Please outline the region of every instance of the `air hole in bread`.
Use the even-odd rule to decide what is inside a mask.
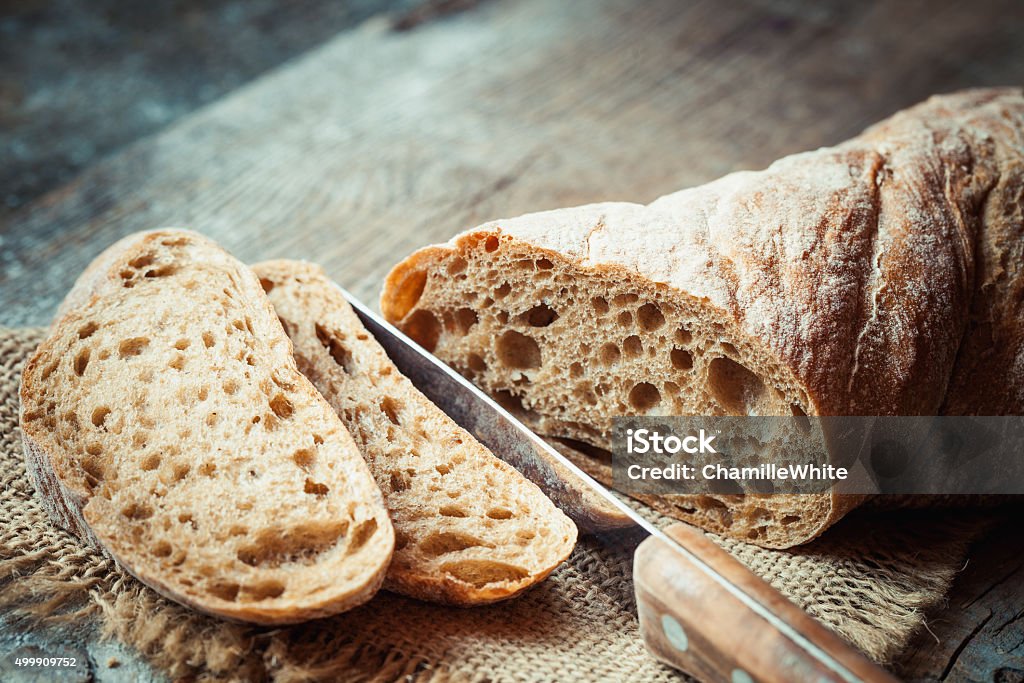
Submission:
[[[435,466],[435,470],[442,476],[445,476],[451,472],[451,468],[448,464],[440,463]]]
[[[200,465],[198,469],[199,473],[205,476],[211,477],[215,475],[217,468],[216,464],[211,462],[207,462]]]
[[[385,396],[380,402],[379,406],[381,410],[386,416],[391,423],[397,426],[400,425],[399,413],[402,406],[393,398],[389,396]]]
[[[90,321],[84,325],[79,329],[78,334],[79,339],[86,339],[97,331],[99,327],[98,324],[93,321]]]
[[[91,416],[91,421],[94,426],[101,429],[104,425],[107,417],[111,412],[111,409],[106,406],[101,406],[93,409]]]
[[[86,445],[85,449],[87,454],[94,455],[99,455],[102,453],[103,449],[101,444],[97,442],[91,442]]]
[[[204,344],[206,348],[212,348],[215,343],[215,339],[211,332],[203,332],[202,337]]]
[[[132,502],[122,508],[121,513],[125,518],[132,520],[144,520],[150,518],[153,514],[153,509],[150,505],[142,503]]]
[[[575,378],[580,378],[583,374],[583,366],[578,362],[573,362],[569,367],[570,377]]]
[[[377,529],[377,521],[374,519],[370,519],[361,523],[356,527],[351,536],[351,540],[348,547],[348,553],[354,553],[361,549],[375,533]]]
[[[780,523],[785,526],[787,526],[799,521],[801,520],[800,516],[794,515],[786,515],[781,518]]]
[[[459,580],[477,587],[482,587],[489,584],[520,581],[529,575],[528,571],[520,567],[513,565],[490,560],[478,559],[468,559],[444,563],[440,568],[441,571],[454,577]]]
[[[749,413],[765,392],[765,385],[754,373],[739,363],[729,358],[720,357],[712,360],[708,367],[708,385],[712,395],[721,406],[731,414],[745,415]]]
[[[484,250],[489,253],[496,251],[499,247],[499,241],[496,236],[490,235],[492,236],[488,236],[484,242]]]
[[[431,533],[419,544],[420,551],[430,557],[435,557],[449,553],[461,551],[469,548],[486,546],[482,540],[470,534],[453,531]]]
[[[665,322],[664,315],[658,306],[652,303],[647,303],[639,308],[637,312],[637,323],[642,330],[649,332],[659,329]]]
[[[585,403],[592,406],[596,405],[598,401],[596,394],[590,386],[586,384],[580,384],[573,388],[573,396]]]
[[[141,462],[140,466],[143,471],[152,471],[157,469],[160,465],[162,460],[159,454],[154,453],[146,456]]]
[[[471,353],[467,355],[466,363],[469,369],[475,372],[484,372],[487,368],[487,364],[481,356],[475,353]]]
[[[124,340],[118,345],[118,350],[120,358],[126,358],[140,355],[149,343],[148,337],[136,337]]]
[[[85,348],[78,353],[74,359],[73,366],[74,373],[78,376],[82,376],[84,373],[89,363],[90,357],[90,348]]]
[[[661,399],[659,390],[652,384],[646,382],[642,382],[635,385],[630,391],[628,396],[628,400],[632,408],[639,411],[646,411],[652,409],[660,403]]]
[[[153,546],[151,552],[153,556],[160,558],[165,558],[170,556],[173,550],[173,549],[169,542],[165,541],[157,541]]]
[[[352,370],[352,361],[351,356],[347,348],[342,344],[337,335],[333,334],[319,323],[315,323],[315,329],[316,335],[321,344],[328,352],[336,364],[343,369],[346,373],[351,374]]]
[[[689,345],[692,341],[692,333],[684,327],[679,327],[674,334],[674,339],[677,344],[684,345]]]
[[[186,463],[176,463],[173,467],[173,475],[174,481],[179,482],[184,480],[189,474],[191,470],[191,466]]]
[[[733,357],[738,357],[739,353],[735,346],[729,343],[725,342],[720,342],[719,345],[723,353],[727,355]]]
[[[535,262],[536,268],[540,270],[551,270],[553,267],[553,263],[549,259],[545,258],[541,258]]]
[[[523,319],[532,327],[547,327],[557,320],[559,316],[557,312],[546,304],[542,303],[535,306],[522,315]]]
[[[466,512],[461,507],[452,505],[446,505],[439,508],[439,513],[441,516],[457,518],[464,518],[468,516]]]
[[[621,355],[621,352],[616,344],[610,342],[601,346],[599,353],[600,360],[605,365],[611,365],[618,361]]]
[[[693,356],[689,351],[679,348],[673,348],[670,353],[670,357],[673,368],[680,370],[690,370],[693,366]]]
[[[608,302],[605,298],[600,296],[596,296],[591,299],[591,304],[594,309],[596,313],[601,314],[607,313],[610,309]]]
[[[185,356],[181,354],[176,354],[168,364],[168,367],[180,371],[184,369],[186,361]]]
[[[270,407],[275,416],[281,419],[287,419],[291,417],[294,411],[293,405],[289,399],[279,392],[270,401]]]
[[[668,381],[663,386],[666,395],[670,399],[679,395],[680,390],[680,386],[674,382]]]
[[[238,391],[239,387],[239,383],[233,379],[229,379],[224,382],[222,386],[223,390],[227,396],[234,395]]]
[[[505,508],[492,508],[487,511],[486,516],[492,519],[501,520],[511,519],[513,516],[513,512]]]
[[[81,463],[82,469],[90,476],[99,481],[105,480],[105,470],[102,463],[98,458],[92,457],[82,459]]]
[[[397,294],[391,302],[389,314],[398,319],[402,319],[414,308],[421,298],[427,282],[427,271],[412,271],[404,280],[401,286],[396,289]]]
[[[464,307],[456,310],[454,317],[455,327],[456,331],[463,336],[467,334],[470,330],[479,320],[477,313],[469,308]]]
[[[449,274],[454,275],[460,273],[465,270],[468,264],[466,260],[460,256],[456,256],[450,260],[447,267]]]
[[[497,300],[503,298],[509,294],[511,290],[511,286],[509,282],[505,282],[494,290],[494,296]]]
[[[244,564],[255,567],[274,567],[291,563],[310,563],[315,561],[316,556],[335,546],[347,531],[348,525],[346,521],[311,522],[301,526],[284,528],[269,528],[260,532],[253,543],[241,547],[235,555]]]
[[[45,366],[41,372],[41,376],[44,380],[49,378],[59,365],[59,359],[53,361]]]
[[[321,483],[313,482],[311,479],[307,478],[304,485],[304,493],[317,496],[325,496],[329,491],[329,487]]]
[[[401,329],[428,352],[433,352],[437,345],[441,331],[441,326],[436,316],[429,310],[421,309],[413,312],[403,324]]]
[[[710,510],[728,510],[728,505],[724,502],[710,496],[704,495],[698,495],[694,501],[699,507]]]
[[[152,265],[155,261],[155,255],[151,252],[146,252],[129,261],[128,265],[134,269],[141,269]]]
[[[273,281],[269,279],[265,278],[260,278],[259,282],[265,293],[270,293],[275,285]]]
[[[182,338],[175,342],[174,348],[178,350],[185,350],[190,346],[190,341],[186,338]]]
[[[243,600],[250,601],[258,601],[278,598],[285,593],[286,587],[282,582],[274,579],[269,579],[247,587],[243,590]]]
[[[632,335],[623,340],[623,350],[626,356],[634,358],[643,354],[643,346],[640,337],[636,335]]]
[[[530,337],[513,330],[508,330],[499,337],[496,343],[496,350],[499,361],[508,368],[517,369],[532,369],[541,367],[541,353],[540,348],[536,341]]]
[[[796,419],[797,428],[803,433],[808,434],[811,428],[810,420],[806,413],[800,405],[793,402],[790,406],[791,413]]]
[[[234,582],[215,582],[209,586],[208,590],[210,594],[222,600],[230,602],[234,602],[237,598],[240,588],[239,584]]]
[[[314,450],[309,448],[302,448],[294,451],[293,458],[294,462],[301,468],[307,469],[313,465],[316,455]]]
[[[144,274],[144,278],[158,278],[171,276],[178,271],[178,266],[172,263],[168,263],[153,269],[147,270]]]
[[[390,487],[392,492],[401,492],[407,490],[411,483],[411,477],[404,472],[397,470],[393,470],[390,474]]]
[[[618,314],[617,320],[618,324],[622,327],[631,327],[633,322],[633,318],[632,314],[628,311],[623,311]]]

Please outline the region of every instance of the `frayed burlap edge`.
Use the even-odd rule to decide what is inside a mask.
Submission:
[[[632,591],[628,576],[632,548],[627,540],[619,550],[584,539],[568,562],[545,583],[514,602],[472,610],[445,609],[382,592],[368,604],[343,616],[288,628],[266,629],[214,620],[170,602],[134,580],[112,562],[47,521],[24,474],[17,423],[16,387],[22,362],[41,335],[41,330],[0,330],[0,460],[3,488],[0,498],[0,611],[9,627],[62,629],[79,623],[95,623],[100,637],[114,638],[138,650],[157,669],[178,680],[272,680],[431,681],[591,679],[674,680],[675,675],[645,654],[636,627]],[[981,513],[915,511],[892,516],[872,511],[854,515],[814,543],[789,551],[770,551],[729,539],[715,540],[804,609],[880,663],[891,660],[923,624],[927,610],[941,603],[969,545],[991,517]]]

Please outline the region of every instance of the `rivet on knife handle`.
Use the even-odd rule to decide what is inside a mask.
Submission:
[[[666,529],[668,535],[732,584],[770,611],[770,619],[754,611],[721,583],[714,580],[673,546],[657,536],[651,536],[638,547],[634,556],[634,580],[641,631],[648,649],[661,661],[703,680],[737,683],[834,683],[895,683],[898,679],[867,659],[842,639],[809,616],[695,528],[678,523]]]

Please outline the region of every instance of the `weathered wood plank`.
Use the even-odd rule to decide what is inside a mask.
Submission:
[[[741,168],[763,166],[782,154],[836,142],[891,112],[931,94],[963,87],[1024,82],[1024,8],[1015,0],[872,3],[649,1],[606,0],[566,3],[496,1],[456,17],[397,34],[382,21],[343,36],[84,173],[72,184],[45,197],[0,226],[0,324],[45,323],[79,271],[98,251],[128,231],[161,225],[188,225],[208,233],[246,261],[286,255],[317,260],[358,295],[373,301],[385,270],[412,249],[489,218],[603,199],[643,200]],[[1019,657],[1020,607],[1023,603],[1021,570],[992,554],[990,543],[975,555],[946,612],[931,622],[941,642],[930,650],[922,639],[900,667],[913,680],[973,680],[992,673],[992,657]],[[1007,544],[1018,563],[1022,537],[1019,530],[991,543]],[[1017,659],[1008,659],[1004,680],[1019,680]]]
[[[951,682],[982,681],[997,683],[1021,683],[1024,679],[1024,554],[1024,528],[1017,519],[1011,519],[994,530],[972,550],[969,562],[954,584],[948,607],[929,618],[929,630],[918,634],[894,669],[908,682],[947,681]]]
[[[741,167],[761,167],[782,154],[838,141],[884,115],[939,90],[1024,80],[1024,18],[1016,1],[865,3],[658,1],[639,3],[618,0],[560,3],[527,0],[484,4],[476,10],[399,34],[380,21],[343,36],[94,168],[14,217],[2,232],[0,323],[19,324],[45,322],[79,270],[102,248],[127,231],[168,224],[192,226],[216,238],[245,260],[287,255],[315,259],[360,296],[374,298],[381,276],[403,253],[488,218],[603,199],[645,200]]]

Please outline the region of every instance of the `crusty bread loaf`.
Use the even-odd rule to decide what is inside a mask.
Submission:
[[[891,415],[1024,412],[1024,280],[1019,275],[1024,256],[1024,97],[1019,89],[973,91],[936,98],[895,116],[842,145],[784,158],[763,171],[735,173],[709,184],[665,196],[646,206],[615,202],[547,212],[487,224],[412,254],[389,273],[381,301],[385,316],[489,392],[510,401],[539,432],[608,447],[611,417],[624,414]],[[796,496],[667,496],[656,500],[661,509],[680,518],[766,546],[785,547],[812,539],[860,499],[821,494]]]
[[[329,405],[294,365],[290,344],[254,274],[213,243],[190,231],[164,230],[130,236],[104,252],[76,284],[49,335],[25,366],[21,389],[21,420],[28,468],[48,513],[60,524],[104,550],[135,576],[166,596],[210,614],[259,623],[289,623],[340,612],[366,601],[380,587],[392,553],[395,537],[381,496],[351,437]]]
[[[295,261],[273,261],[253,266],[292,341],[298,366],[334,407],[354,437],[386,499],[396,531],[396,552],[384,586],[413,597],[460,605],[482,604],[509,598],[543,579],[572,552],[577,533],[572,521],[549,501],[538,487],[494,455],[429,401],[399,372],[319,266]]]

